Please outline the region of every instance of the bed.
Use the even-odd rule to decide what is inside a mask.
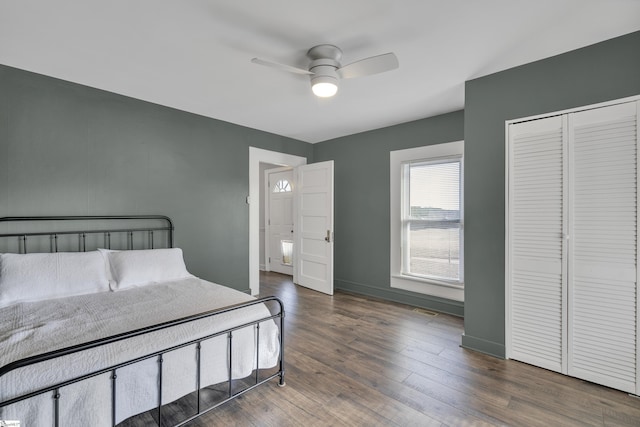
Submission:
[[[226,402],[272,379],[284,386],[283,304],[275,297],[256,299],[246,294],[193,276],[186,270],[181,249],[173,247],[173,223],[165,216],[93,216],[89,217],[48,217],[0,218],[0,243],[0,267],[0,420],[18,420],[25,426],[105,426],[126,425],[142,413],[160,425],[169,425],[163,415],[170,405],[178,405],[184,413],[170,420],[171,425],[182,425]],[[45,248],[48,252],[33,252]]]

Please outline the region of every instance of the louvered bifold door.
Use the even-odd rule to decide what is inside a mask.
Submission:
[[[637,239],[637,103],[633,102],[569,114],[568,122],[569,135],[570,229],[569,236],[568,317],[568,373],[573,376],[633,393],[637,393]]]
[[[509,159],[508,232],[509,325],[507,340],[508,357],[563,373],[563,348],[566,341],[564,331],[564,309],[566,297],[563,293],[563,284],[566,277],[566,263],[562,263],[566,245],[564,241],[566,184],[563,175],[566,164],[565,156],[566,144],[566,121],[560,116],[509,125]]]

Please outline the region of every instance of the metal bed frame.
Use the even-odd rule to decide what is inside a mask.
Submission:
[[[114,365],[101,368],[92,372],[10,399],[0,401],[0,408],[52,391],[54,418],[55,427],[61,425],[59,410],[60,388],[110,372],[112,426],[116,426],[116,385],[118,369],[150,358],[157,358],[159,369],[157,417],[159,426],[163,426],[162,411],[162,372],[163,354],[195,344],[196,354],[196,385],[197,413],[179,422],[176,426],[181,426],[209,412],[223,404],[277,377],[279,386],[284,386],[284,320],[285,312],[283,302],[274,296],[270,296],[247,302],[205,312],[79,344],[15,361],[0,367],[0,379],[8,373],[17,369],[146,334],[186,323],[227,313],[260,304],[275,306],[275,313],[257,320],[245,323],[193,340]],[[13,232],[0,234],[0,238],[18,238],[19,253],[27,253],[27,238],[37,236],[49,236],[51,252],[58,252],[58,235],[78,235],[78,251],[86,251],[86,236],[92,234],[104,234],[104,246],[109,250],[111,243],[111,235],[115,233],[127,233],[127,249],[133,249],[134,233],[146,233],[149,247],[154,248],[154,231],[167,233],[167,247],[173,247],[174,225],[169,217],[160,215],[133,215],[131,216],[52,216],[8,217],[0,218],[0,223],[30,222],[109,221],[116,220],[139,221],[158,220],[164,222],[164,226],[103,228],[92,230]],[[201,385],[200,381],[201,367],[200,351],[202,342],[223,335],[227,335],[228,387],[225,398],[207,407],[201,409]],[[252,383],[239,390],[233,391],[232,367],[233,363],[232,355],[233,335],[234,331],[252,326],[256,327],[256,368],[252,379]],[[269,374],[264,378],[260,378],[259,356],[259,335],[260,323],[279,318],[280,346],[280,355],[277,371]]]

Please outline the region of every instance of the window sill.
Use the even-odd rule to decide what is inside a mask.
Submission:
[[[396,288],[418,293],[462,302],[464,301],[464,284],[457,284],[412,276],[408,276],[399,274],[395,274],[390,277],[390,287]]]

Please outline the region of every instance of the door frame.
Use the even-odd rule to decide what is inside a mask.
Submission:
[[[260,195],[260,163],[269,163],[284,166],[294,167],[307,164],[307,158],[295,155],[262,149],[250,146],[249,149],[249,194],[247,200],[249,207],[249,284],[251,295],[259,295],[259,248],[260,250],[259,237],[260,228],[259,219]]]

